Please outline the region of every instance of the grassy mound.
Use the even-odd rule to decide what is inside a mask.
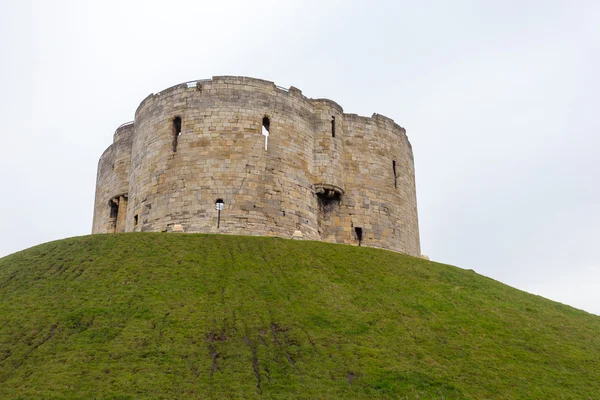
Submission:
[[[80,237],[44,244],[0,259],[0,399],[168,399],[185,398],[208,399],[297,398],[309,399],[362,398],[417,399],[595,399],[600,397],[600,318],[572,308],[516,290],[475,273],[382,250],[283,239],[213,235],[137,233]]]

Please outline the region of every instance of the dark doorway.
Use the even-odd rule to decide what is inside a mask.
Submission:
[[[360,247],[363,239],[363,232],[362,227],[355,227],[355,234],[358,241],[358,244]]]

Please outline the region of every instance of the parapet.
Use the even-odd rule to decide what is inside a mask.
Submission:
[[[117,128],[113,136],[113,143],[117,143],[118,141],[125,140],[132,138],[134,130],[134,123],[135,122],[132,121],[124,123]]]

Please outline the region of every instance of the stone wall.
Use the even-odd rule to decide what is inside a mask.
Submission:
[[[215,77],[207,80],[178,85],[147,97],[136,110],[134,124],[118,128],[113,144],[105,151],[99,162],[93,233],[124,231],[171,231],[175,225],[181,225],[185,232],[220,233],[290,237],[296,229],[301,231],[305,239],[352,244],[361,245],[386,248],[417,256],[420,252],[412,151],[404,130],[390,119],[376,114],[371,118],[345,114],[340,106],[331,100],[306,98],[297,88],[282,89],[267,81],[243,77]],[[269,134],[266,150],[262,121],[268,121]],[[218,199],[225,203],[220,215],[214,206]],[[115,219],[114,199],[120,204]],[[124,218],[124,226],[113,222]]]
[[[129,176],[130,170],[131,152],[134,133],[134,123],[128,123],[118,127],[113,137],[113,143],[105,151],[100,158],[98,166],[93,225],[92,233],[111,233],[125,230],[126,218],[126,205],[122,200],[126,200],[130,184]],[[116,208],[115,213],[118,215],[111,215],[111,208]],[[119,228],[116,227],[119,221]]]

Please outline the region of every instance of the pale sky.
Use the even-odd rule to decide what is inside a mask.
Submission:
[[[386,115],[405,128],[414,149],[422,251],[436,261],[467,268],[520,289],[600,315],[600,73],[600,1],[326,1],[113,1],[46,1],[0,0],[0,112],[1,122],[0,170],[2,222],[0,257],[49,240],[87,234],[91,231],[97,162],[119,124],[132,120],[137,106],[149,94],[181,82],[221,75],[243,75],[269,80],[282,87],[297,86],[309,98],[327,97],[339,103],[346,112],[369,116],[375,112]]]

